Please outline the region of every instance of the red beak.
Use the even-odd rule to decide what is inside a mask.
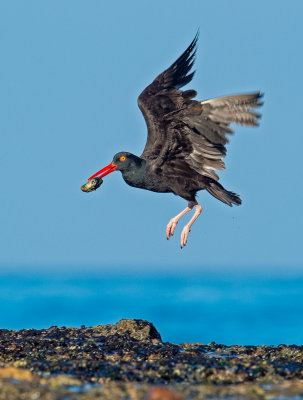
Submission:
[[[117,167],[117,165],[112,162],[113,163],[111,163],[99,171],[89,178],[87,179],[90,180],[98,176],[101,178],[109,174],[110,173],[115,171]]]

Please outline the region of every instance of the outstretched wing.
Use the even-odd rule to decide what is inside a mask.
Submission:
[[[244,94],[221,97],[203,101],[193,101],[187,106],[180,110],[174,111],[164,116],[164,120],[168,123],[166,130],[167,139],[156,162],[158,167],[169,170],[172,164],[182,170],[192,169],[201,175],[209,177],[215,180],[219,180],[219,176],[214,171],[226,169],[223,160],[226,153],[226,149],[225,145],[229,142],[227,134],[232,134],[233,130],[228,125],[234,123],[243,125],[258,126],[257,119],[261,116],[253,111],[254,109],[263,104],[258,100],[263,96],[258,92],[254,93]]]
[[[166,140],[166,131],[167,121],[163,118],[167,114],[179,110],[191,103],[191,99],[196,96],[195,90],[188,90],[183,92],[178,89],[190,82],[193,77],[194,72],[189,73],[193,65],[198,37],[198,32],[189,46],[185,51],[168,69],[163,72],[142,92],[138,98],[138,105],[144,116],[148,130],[148,135],[145,147],[141,157],[147,159],[153,159],[157,158]]]
[[[140,95],[138,99],[138,104],[145,118],[148,130],[147,141],[141,158],[153,160],[153,170],[164,173],[169,176],[177,171],[179,175],[189,178],[193,170],[199,174],[216,180],[220,180],[215,171],[226,169],[223,159],[226,154],[226,143],[229,142],[227,135],[234,131],[228,126],[232,123],[255,126],[260,115],[254,112],[254,109],[262,104],[259,100],[262,96],[259,92],[253,93],[227,96],[201,101],[191,100],[197,94],[195,90],[179,91],[181,87],[190,82],[194,74],[190,72],[194,62],[198,37],[198,32],[193,41],[181,56],[166,70],[157,77]]]

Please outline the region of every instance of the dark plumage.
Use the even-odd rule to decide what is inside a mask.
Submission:
[[[184,227],[181,237],[181,247],[185,246],[191,226],[202,210],[196,199],[197,192],[204,189],[221,201],[231,206],[241,204],[241,200],[235,193],[228,191],[218,182],[219,178],[215,170],[222,170],[226,168],[223,159],[226,154],[227,135],[233,133],[228,124],[233,123],[255,126],[260,115],[254,112],[255,108],[261,105],[260,100],[261,96],[259,92],[221,97],[203,101],[192,100],[198,94],[193,90],[180,91],[179,89],[190,82],[195,72],[190,72],[193,65],[196,52],[198,33],[192,42],[182,55],[166,70],[159,75],[140,95],[138,99],[138,105],[144,116],[148,130],[147,141],[143,152],[140,157],[127,152],[120,152],[115,155],[112,163],[94,175],[102,177],[116,169],[121,171],[125,182],[132,186],[158,192],[172,192],[188,201],[188,207],[169,222],[166,233],[168,238],[173,235],[176,224],[182,216],[196,206],[195,214],[188,224]]]

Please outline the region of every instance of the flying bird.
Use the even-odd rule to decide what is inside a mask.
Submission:
[[[143,153],[139,157],[129,152],[123,151],[116,154],[110,164],[93,175],[88,179],[101,178],[117,170],[121,171],[123,178],[127,184],[134,187],[162,193],[174,193],[189,202],[186,208],[170,220],[166,228],[166,234],[167,240],[172,236],[179,221],[182,217],[195,207],[194,215],[182,230],[180,243],[182,248],[186,245],[191,227],[202,212],[202,208],[196,198],[198,190],[207,190],[211,195],[230,206],[242,204],[239,196],[233,192],[225,189],[219,182],[219,177],[215,171],[226,169],[223,160],[226,154],[226,145],[229,141],[227,135],[234,133],[229,124],[234,123],[242,125],[257,126],[257,121],[260,115],[254,112],[255,108],[263,104],[259,101],[262,96],[259,92],[225,96],[202,101],[194,99],[198,93],[194,90],[179,90],[191,81],[195,72],[191,72],[195,58],[198,36],[198,32],[192,42],[180,57],[167,69],[155,78],[153,82],[145,88],[138,98],[138,105],[145,119],[148,131],[147,140]]]

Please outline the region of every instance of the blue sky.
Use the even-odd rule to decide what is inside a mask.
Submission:
[[[0,2],[1,89],[0,94],[0,168],[1,190],[0,229],[1,241],[0,264],[26,266],[115,266],[139,266],[143,268],[186,268],[190,266],[213,266],[298,267],[302,265],[302,161],[302,71],[303,3],[299,1],[192,1],[186,4],[182,1],[84,1],[68,0],[63,1]],[[226,159],[227,170],[221,173],[221,183],[228,189],[240,194],[243,202],[242,206],[230,208],[205,192],[200,192],[199,200],[204,208],[203,213],[192,229],[187,247],[181,251],[179,244],[181,228],[189,218],[184,218],[170,242],[165,239],[165,227],[170,218],[187,206],[185,201],[170,194],[158,194],[128,187],[118,172],[108,176],[99,190],[91,194],[81,193],[80,187],[90,175],[109,163],[115,153],[124,149],[140,156],[146,140],[146,125],[136,103],[138,95],[155,77],[172,63],[190,43],[199,26],[200,35],[194,80],[187,87],[197,89],[199,99],[258,90],[265,93],[261,124],[258,129],[239,127],[231,141]]]

